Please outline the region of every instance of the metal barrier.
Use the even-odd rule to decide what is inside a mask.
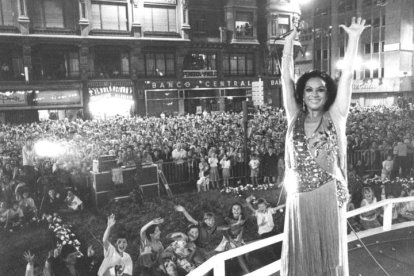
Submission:
[[[283,241],[283,233],[278,235],[261,240],[253,242],[249,244],[217,254],[189,273],[188,276],[196,276],[205,275],[212,271],[214,276],[225,276],[225,261],[268,246]],[[346,217],[347,219],[375,209],[383,207],[384,209],[384,213],[383,226],[378,228],[370,229],[359,232],[358,237],[362,238],[389,231],[401,228],[414,226],[414,221],[410,221],[392,225],[392,208],[394,204],[414,201],[414,196],[411,197],[397,198],[383,200],[374,204],[360,208],[347,212]],[[276,260],[276,261],[254,271],[248,274],[250,276],[259,276],[270,275],[279,271],[280,271],[280,260]],[[348,237],[348,242],[354,241],[357,238],[351,233]]]

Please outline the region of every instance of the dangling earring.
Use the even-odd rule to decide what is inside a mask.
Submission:
[[[306,110],[306,106],[303,100],[302,105],[303,112],[307,111]]]

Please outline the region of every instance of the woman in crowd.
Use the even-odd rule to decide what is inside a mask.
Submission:
[[[140,255],[138,258],[138,265],[141,270],[140,276],[150,276],[158,270],[159,261],[162,254],[164,250],[164,247],[160,239],[161,232],[159,226],[161,224],[165,221],[161,218],[156,218],[151,221],[142,227],[140,233]]]
[[[244,226],[246,222],[246,219],[241,204],[235,202],[230,208],[229,215],[225,219],[226,224],[220,227],[220,230],[224,231],[224,235],[220,244],[216,247],[215,252],[221,252],[244,245],[245,243],[243,239]],[[244,256],[238,256],[237,258],[240,266],[244,273],[250,273]]]
[[[393,156],[390,154],[388,154],[387,157],[387,159],[382,162],[381,179],[383,180],[387,179],[390,180],[391,178],[391,174],[393,170],[393,163],[394,165]]]
[[[288,124],[288,134],[286,138],[286,171],[284,184],[288,194],[286,205],[286,212],[281,271],[281,276],[292,275],[296,276],[313,275],[349,275],[348,271],[345,208],[347,200],[346,163],[346,144],[345,127],[351,99],[351,87],[353,71],[353,65],[357,52],[359,38],[365,28],[365,20],[352,18],[352,24],[348,27],[340,25],[348,36],[348,44],[344,60],[344,65],[337,88],[335,83],[327,74],[317,71],[306,73],[298,79],[295,90],[294,84],[293,55],[293,44],[297,34],[297,27],[287,36],[283,51],[282,64],[282,89]],[[316,231],[309,231],[310,227]]]

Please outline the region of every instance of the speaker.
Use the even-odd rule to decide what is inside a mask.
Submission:
[[[159,182],[158,179],[158,169],[157,165],[151,165],[149,166],[143,166],[139,176],[138,183],[140,186],[144,185],[153,184],[157,184],[157,186]]]
[[[103,172],[101,173],[93,173],[91,174],[92,186],[95,192],[100,192],[104,191],[113,190],[114,188],[114,184],[112,181],[112,179],[111,172]]]
[[[104,191],[100,192],[92,192],[92,197],[93,205],[97,208],[103,207],[103,206],[107,205],[110,200],[114,197],[114,195],[113,191]]]
[[[158,197],[160,196],[160,192],[159,185],[157,184],[150,184],[148,185],[140,185],[140,187],[143,193],[143,196],[146,197],[150,198],[154,197]]]

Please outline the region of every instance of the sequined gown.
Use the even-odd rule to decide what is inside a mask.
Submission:
[[[341,141],[338,137],[336,126],[342,127],[342,124],[335,124],[329,112],[324,113],[316,130],[310,138],[306,136],[304,126],[305,115],[304,111],[298,111],[289,126],[286,143],[286,168],[285,185],[287,194],[285,225],[281,265],[281,276],[327,276],[334,275],[347,276],[347,252],[343,232],[346,220],[340,218],[344,218],[347,192],[344,170],[339,164],[343,161]]]

